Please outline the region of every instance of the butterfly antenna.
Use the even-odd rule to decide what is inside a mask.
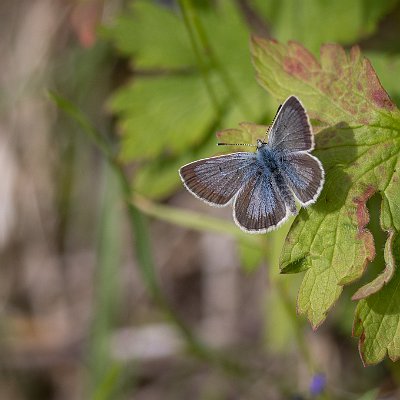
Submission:
[[[257,145],[248,143],[241,143],[243,144],[239,143],[217,143],[218,146],[242,146],[257,147]]]
[[[266,133],[267,136],[276,119],[282,107],[282,104],[280,104],[274,117],[271,123],[268,127]]]

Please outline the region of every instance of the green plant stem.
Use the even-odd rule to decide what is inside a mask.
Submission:
[[[303,359],[307,365],[311,375],[315,375],[316,372],[320,372],[318,366],[313,357],[303,332],[303,324],[300,320],[295,310],[296,308],[289,294],[286,286],[281,281],[275,280],[275,286],[284,305],[286,311],[292,323],[294,330],[296,342],[298,348],[301,355]],[[327,386],[323,395],[320,395],[321,399],[327,400],[331,400],[331,394],[328,386]]]
[[[195,33],[199,39],[203,52],[208,58],[210,60],[211,64],[220,76],[231,98],[235,99],[244,114],[245,115],[252,116],[252,110],[236,88],[236,86],[223,65],[216,56],[209,41],[205,30],[197,14],[194,6],[192,0],[179,0],[179,4],[184,18],[185,24],[189,34],[192,45],[196,53],[196,57],[200,60],[201,64],[205,64],[202,60],[201,54],[196,42]]]
[[[185,26],[187,30],[192,47],[196,57],[200,72],[201,73],[208,93],[211,101],[217,113],[219,120],[222,115],[222,108],[220,105],[216,94],[211,83],[209,69],[202,57],[201,52],[198,46],[195,38],[195,34],[192,21],[193,17],[190,7],[187,6],[187,0],[179,0],[179,4],[183,18]]]
[[[274,282],[275,286],[285,308],[287,314],[291,320],[295,335],[297,346],[302,357],[306,363],[310,372],[313,373],[316,371],[316,366],[304,336],[303,329],[303,325],[296,314],[295,307],[285,285],[281,282],[275,278]]]
[[[87,398],[97,399],[118,398],[117,391],[121,378],[121,366],[111,357],[109,345],[111,334],[115,326],[114,315],[118,305],[120,292],[115,267],[119,265],[121,252],[121,233],[120,226],[122,219],[120,203],[119,183],[116,178],[108,163],[103,163],[104,171],[103,179],[104,183],[98,227],[97,264],[95,278],[94,305],[94,315],[91,328],[89,352],[89,364],[88,373],[90,394]]]
[[[317,366],[313,358],[307,342],[304,336],[303,328],[303,324],[296,313],[296,307],[292,300],[285,283],[281,280],[281,276],[275,274],[275,272],[270,272],[270,281],[276,290],[280,300],[282,303],[293,328],[297,347],[302,358],[306,364],[311,374],[314,374]],[[281,230],[282,231],[275,232],[274,235],[267,238],[268,242],[263,248],[265,253],[265,258],[272,268],[278,268],[281,248],[280,243],[284,241],[285,231]]]
[[[133,196],[132,200],[134,204],[142,213],[173,224],[196,230],[210,232],[210,231],[231,236],[246,243],[251,246],[259,248],[261,244],[260,242],[260,238],[254,235],[249,235],[238,229],[237,226],[230,222],[217,218],[211,217],[198,213],[190,211],[186,211],[172,206],[158,204],[137,194]]]
[[[80,125],[82,129],[89,138],[91,140],[107,159],[109,159],[113,157],[112,147],[102,135],[95,129],[91,123],[83,113],[72,103],[68,100],[54,92],[50,91],[49,90],[48,94],[53,102],[61,109]]]
[[[271,284],[275,288],[280,300],[282,303],[292,327],[293,327],[295,341],[300,355],[306,365],[311,376],[318,372],[321,372],[317,363],[314,358],[305,336],[304,329],[304,322],[299,317],[296,312],[296,306],[285,283],[281,278],[283,277],[274,273],[270,273],[270,280]],[[281,247],[278,243],[282,243],[284,238],[287,234],[287,231],[281,229],[281,230],[274,233],[274,236],[269,238],[268,240],[272,239],[272,243],[269,241],[269,246],[264,246],[263,248],[265,252],[265,259],[269,261],[269,265],[278,269]],[[322,399],[329,400],[331,397],[328,387],[326,387]],[[271,251],[267,254],[268,247]]]

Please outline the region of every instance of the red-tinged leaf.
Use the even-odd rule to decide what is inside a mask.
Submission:
[[[400,187],[398,180],[400,145],[400,113],[383,88],[369,61],[354,47],[347,54],[340,46],[331,44],[322,46],[319,60],[300,44],[292,42],[285,44],[253,37],[252,44],[253,61],[259,83],[280,101],[293,93],[300,98],[312,118],[320,122],[316,139],[315,155],[322,161],[326,172],[325,187],[316,204],[308,209],[302,209],[289,231],[281,258],[282,272],[293,272],[306,271],[298,295],[298,311],[307,315],[315,329],[324,321],[328,311],[340,296],[344,286],[361,277],[367,265],[375,256],[373,236],[367,228],[369,217],[366,201],[378,191],[382,195],[381,226],[388,234],[384,255],[386,266],[381,275],[358,290],[353,297],[357,300],[365,298],[358,304],[354,334],[360,336],[360,349],[364,360],[368,363],[378,362],[388,351],[391,358],[397,359],[400,355],[400,297],[395,295],[395,290],[400,283],[396,268],[400,259],[396,245],[400,226]]]
[[[290,42],[286,45],[271,40],[269,41],[253,37],[252,46],[253,62],[257,72],[257,78],[260,84],[281,102],[291,94],[297,94],[306,106],[311,118],[319,119],[332,125],[341,122],[367,124],[372,121],[379,111],[397,112],[397,108],[381,85],[369,61],[362,56],[358,47],[353,47],[347,55],[341,46],[333,44],[326,44],[321,47],[320,62],[306,49],[296,42]]]

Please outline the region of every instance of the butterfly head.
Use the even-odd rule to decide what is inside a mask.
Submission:
[[[258,150],[264,146],[267,144],[260,139],[257,139],[257,150]]]

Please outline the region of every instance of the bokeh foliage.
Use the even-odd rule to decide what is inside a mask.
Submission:
[[[256,84],[254,70],[250,63],[249,40],[252,25],[234,1],[222,0],[213,5],[184,1],[169,7],[153,2],[140,0],[132,3],[131,11],[103,30],[103,34],[112,42],[118,52],[129,60],[133,73],[131,80],[115,92],[109,103],[112,111],[117,115],[121,142],[119,157],[122,163],[135,163],[136,169],[132,183],[135,191],[152,199],[162,199],[173,193],[179,186],[177,170],[180,166],[195,159],[213,155],[217,152],[215,132],[224,128],[235,127],[242,121],[251,121],[257,124],[268,124],[276,104]],[[369,107],[379,85],[357,50],[353,50],[349,59],[338,46],[323,46],[322,68],[326,73],[325,84],[336,90],[317,93],[304,76],[297,76],[295,80],[288,79],[288,72],[303,62],[304,72],[309,67],[313,74],[313,54],[318,56],[320,47],[324,42],[336,42],[347,46],[364,40],[366,49],[388,93],[395,99],[399,98],[399,84],[390,72],[395,70],[400,61],[398,53],[389,54],[380,50],[378,34],[375,42],[368,44],[367,40],[377,32],[379,22],[399,3],[394,0],[375,2],[366,0],[329,2],[313,0],[301,5],[292,0],[266,2],[256,0],[247,2],[254,10],[264,29],[262,33],[276,37],[281,43],[295,39],[303,44],[281,47],[274,55],[272,50],[267,56],[256,53],[264,46],[253,44],[253,58],[261,84],[280,101],[293,92],[305,100],[306,107],[310,110],[316,132],[325,130],[330,145],[340,139],[357,153],[364,146],[372,146],[369,135],[372,123],[379,142],[385,135],[380,127],[387,124],[387,136],[397,130],[397,124],[391,116]],[[323,278],[320,288],[325,287],[323,301],[318,293],[312,301],[313,288],[305,290],[303,285],[299,300],[300,311],[306,313],[315,327],[323,321],[327,311],[339,296],[342,286],[359,277],[367,262],[373,259],[372,236],[380,233],[364,231],[365,240],[357,241],[349,232],[358,227],[363,231],[368,221],[367,216],[359,223],[345,212],[340,211],[345,218],[337,223],[338,228],[327,234],[335,246],[345,242],[354,247],[345,253],[349,271],[344,274],[333,273],[332,260],[326,259],[324,265],[328,278],[337,277],[336,282]],[[308,270],[306,274],[314,273],[307,240],[297,248],[301,223],[307,221],[306,212],[302,212],[290,234],[283,258],[286,273]],[[326,160],[331,176],[351,175],[342,191],[347,193],[355,182],[350,179],[357,169],[345,151],[339,150],[330,150],[332,157]],[[350,208],[355,212],[365,213],[365,203],[370,196],[361,196],[368,188],[368,180],[358,186],[360,194]],[[178,4],[188,4],[195,17],[190,24]],[[395,109],[395,105],[381,96],[383,110],[391,113]],[[380,361],[382,354],[370,354],[367,362]],[[283,61],[288,56],[300,62],[290,66]],[[339,73],[342,69],[359,71],[349,76]],[[353,132],[354,146],[347,143],[349,130]],[[332,104],[337,96],[342,102],[340,108]],[[357,98],[364,98],[366,105],[359,108]],[[356,333],[365,339],[363,330],[356,326]],[[297,249],[295,258],[288,250],[290,246]],[[329,217],[334,218],[338,210],[333,207]],[[317,151],[322,151],[322,144],[317,141]],[[343,269],[342,262],[339,255],[336,262]],[[283,242],[275,242],[275,246],[280,249]],[[358,105],[353,113],[352,108],[355,101]],[[392,167],[384,165],[386,173]],[[389,229],[383,221],[382,229]],[[358,82],[358,72],[363,79]],[[342,237],[333,236],[338,231]],[[307,48],[311,53],[305,56]]]
[[[118,50],[131,61],[135,72],[131,81],[116,92],[110,102],[111,108],[119,117],[119,124],[122,140],[120,157],[125,162],[139,160],[142,166],[135,178],[134,185],[138,192],[156,199],[171,194],[178,186],[177,171],[180,166],[196,158],[201,158],[216,152],[214,132],[222,127],[233,126],[239,121],[258,121],[265,119],[268,109],[268,98],[259,88],[254,78],[248,45],[248,28],[233,2],[225,1],[220,3],[218,10],[208,7],[197,9],[201,23],[210,39],[211,52],[217,56],[220,64],[216,65],[203,54],[204,62],[218,105],[216,110],[210,99],[183,21],[178,10],[169,8],[147,1],[133,2],[130,13],[121,17],[114,26],[106,30],[106,34],[115,44]],[[227,86],[225,74],[229,75]]]

